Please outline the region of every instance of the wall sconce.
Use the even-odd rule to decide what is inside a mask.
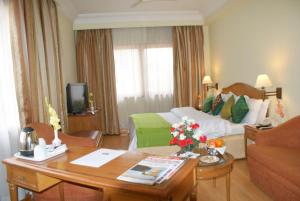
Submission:
[[[214,89],[218,90],[218,83],[213,84],[213,83],[210,76],[209,75],[205,75],[207,76],[204,76],[204,78],[202,82],[202,84],[207,85],[207,91],[211,88],[216,88]]]
[[[276,90],[274,91],[266,91],[265,88],[267,87],[271,87],[272,85],[272,83],[267,74],[261,74],[259,75],[258,75],[255,86],[257,88],[261,88],[264,92],[266,97],[272,96],[276,96],[278,100],[282,98],[282,88],[280,87],[276,88]]]

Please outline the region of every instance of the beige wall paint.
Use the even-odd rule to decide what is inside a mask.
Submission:
[[[274,87],[279,86],[283,87],[283,103],[287,119],[300,114],[300,108],[299,104],[300,96],[300,0],[233,0],[228,6],[209,19],[208,23],[209,27],[211,68],[214,80],[218,81],[221,87],[227,86],[235,82],[244,82],[254,86],[258,74],[264,73],[268,74],[273,83]],[[274,112],[276,99],[272,99],[271,115],[276,118]]]
[[[75,47],[74,37],[73,26],[73,20],[68,18],[62,11],[59,7],[58,9],[58,13],[59,31],[60,41],[61,51],[62,67],[63,81],[64,93],[66,93],[65,86],[66,88],[67,83],[77,82],[76,60]],[[64,94],[65,100],[65,104],[66,102],[66,94]]]

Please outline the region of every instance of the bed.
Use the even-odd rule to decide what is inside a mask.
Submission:
[[[145,150],[147,151],[152,149],[148,147],[161,147],[165,150],[169,149],[175,151],[174,147],[168,146],[168,141],[171,136],[169,130],[172,124],[180,122],[183,116],[187,116],[195,120],[202,127],[202,131],[206,134],[208,138],[213,138],[220,137],[224,139],[227,147],[227,151],[233,155],[237,159],[245,157],[244,142],[244,126],[246,123],[235,124],[227,120],[222,119],[220,116],[214,116],[195,109],[191,107],[184,107],[180,108],[174,108],[169,111],[171,112],[161,113],[152,113],[133,116],[129,118],[130,141],[129,150]],[[245,95],[253,99],[264,99],[264,92],[246,84],[242,83],[236,83],[228,87],[222,89],[222,93],[225,94],[233,93],[238,96]],[[136,119],[136,117],[141,117],[139,123]],[[143,127],[143,132],[139,131],[140,127]],[[154,119],[159,119],[159,121],[155,121]]]

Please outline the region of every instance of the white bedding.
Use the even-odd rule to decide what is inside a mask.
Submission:
[[[219,116],[214,116],[197,110],[191,107],[183,107],[179,108],[172,108],[171,112],[163,113],[157,113],[162,117],[171,124],[178,123],[180,122],[182,117],[186,116],[190,119],[194,119],[200,126],[200,130],[198,131],[207,135],[208,139],[230,135],[240,134],[244,133],[244,124],[235,124],[223,119]],[[129,146],[129,150],[137,150],[137,139],[133,121],[129,118],[129,125],[130,137],[131,141]]]

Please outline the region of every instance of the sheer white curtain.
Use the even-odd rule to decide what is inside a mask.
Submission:
[[[18,112],[15,90],[13,70],[12,63],[12,57],[10,44],[9,25],[8,0],[0,0],[0,59],[1,63],[0,68],[0,130],[0,162],[5,158],[12,156],[17,150],[18,135],[20,126]],[[4,166],[0,164],[0,200],[9,200],[9,195],[6,180],[6,172]]]
[[[158,27],[156,28],[139,28],[117,29],[113,29],[113,38],[117,94],[120,124],[122,128],[126,128],[129,115],[134,113],[155,112],[164,112],[169,111],[173,103],[173,59],[172,36],[172,32],[171,27]]]

